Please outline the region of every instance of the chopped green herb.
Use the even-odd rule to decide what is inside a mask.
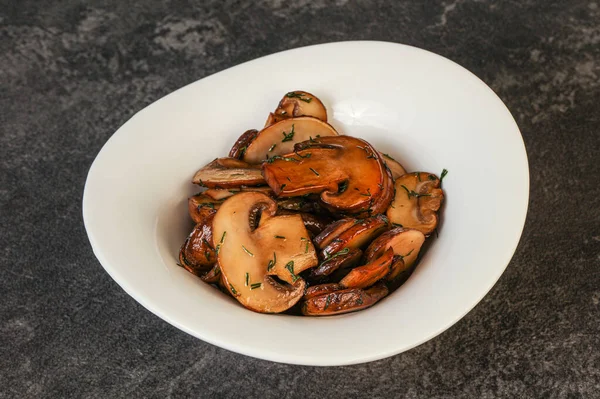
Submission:
[[[396,223],[392,223],[393,227],[403,227],[403,225],[401,224]]]
[[[448,173],[448,170],[444,168],[442,171],[442,172],[440,176],[440,185],[441,183],[444,178]]]
[[[302,155],[295,151],[294,154],[301,158],[309,158],[311,157],[311,153],[307,153],[306,155]]]
[[[428,177],[429,180],[433,181],[437,180],[437,177],[435,175],[429,174]]]
[[[269,150],[267,151],[272,152],[274,148],[275,148],[277,144],[275,142],[269,149]]]
[[[362,305],[363,303],[363,301],[362,296],[360,297],[356,300],[356,305]]]
[[[420,172],[415,172],[415,176],[418,178],[419,182],[423,181],[421,180],[421,176]]]
[[[221,244],[225,242],[224,241],[226,236],[226,233],[228,232],[224,231],[220,241]]]
[[[283,137],[282,142],[292,141],[295,133],[294,129],[296,125],[292,124],[292,127],[289,133],[282,132]]]
[[[250,289],[253,290],[257,288],[260,288],[262,285],[262,283],[258,282],[260,283],[255,283],[251,284]]]
[[[348,254],[350,250],[348,249],[350,248],[345,248],[341,250],[332,255],[330,255],[326,250],[325,253],[325,257],[323,262],[322,263],[322,264],[327,262],[340,256]]]
[[[416,192],[413,190],[409,190],[405,185],[401,185],[401,187],[405,189],[407,193],[409,199],[412,197],[418,198],[421,197],[428,197],[432,195],[430,194],[420,194]]]
[[[245,153],[247,149],[247,146],[242,146],[244,147],[240,148],[240,156],[243,156]]]
[[[267,159],[266,162],[270,164],[274,162],[276,160],[280,160],[292,162],[298,162],[298,160],[294,158],[288,157],[284,157],[277,155]]]
[[[291,261],[286,264],[285,268],[289,271],[292,276],[292,281],[295,282],[300,278],[300,277],[295,274],[294,271],[294,261]]]
[[[210,251],[206,250],[205,253],[205,257],[207,261],[210,261]]]
[[[273,256],[273,260],[269,260],[268,266],[267,267],[267,271],[269,271],[275,266],[276,260],[276,254],[277,253],[273,252],[274,258]]]
[[[310,242],[306,241],[305,249],[305,253],[308,253],[309,247],[309,243]]]
[[[231,283],[230,285],[229,283],[231,291],[234,295],[237,295],[238,294],[236,290]]]
[[[291,179],[288,177],[285,178],[290,182],[291,182]]]
[[[307,97],[303,98],[301,94],[294,92],[290,92],[285,95],[285,96],[289,98],[297,98],[302,101],[308,103],[309,103],[313,100],[312,99],[311,97]]]
[[[282,184],[280,188],[281,191],[283,191],[286,186],[286,184]]]
[[[312,167],[308,168],[317,176],[320,176],[318,172],[314,169]]]
[[[245,274],[245,286],[248,286],[249,280],[249,274],[247,271]]]
[[[367,191],[367,193],[362,193],[359,195],[364,196],[371,197],[370,188],[368,188]]]
[[[213,209],[214,209],[214,204],[212,203],[203,203],[197,206],[198,211],[199,210],[203,207],[207,207]]]
[[[396,161],[395,160],[395,159],[388,154],[384,153],[381,154],[383,155],[389,159],[392,160]]]
[[[286,238],[285,236],[275,235],[274,237],[278,239],[286,239]]]
[[[325,311],[328,308],[331,302],[331,295],[327,295],[325,304],[324,309]]]
[[[378,184],[379,189],[383,191],[384,189],[384,188],[383,184],[379,183]]]
[[[246,253],[252,257],[254,257],[254,254],[247,249],[244,245],[241,245],[243,249]]]
[[[413,249],[410,250],[412,251],[410,251],[405,255],[403,257],[411,256],[409,255],[414,251],[414,247]]]

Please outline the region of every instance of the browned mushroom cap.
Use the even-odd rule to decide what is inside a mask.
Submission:
[[[357,220],[355,224],[343,232],[334,239],[321,251],[326,259],[344,248],[354,249],[355,248],[361,248],[367,245],[376,237],[383,232],[389,229],[389,223],[387,219],[384,215],[379,215],[361,220]]]
[[[370,286],[387,276],[391,269],[393,258],[393,253],[392,249],[387,249],[382,255],[371,262],[365,265],[354,268],[338,283],[345,288],[365,288]]]
[[[322,249],[324,248],[342,233],[358,223],[358,219],[349,218],[345,218],[332,223],[325,228],[320,234],[313,239],[313,242],[317,248]]]
[[[335,271],[343,269],[348,269],[357,265],[360,261],[363,252],[359,249],[350,249],[346,248],[324,260],[316,267],[310,270],[310,273],[308,277],[311,281],[319,281],[324,279]]]
[[[234,144],[230,151],[228,156],[231,158],[241,159],[243,156],[249,144],[257,137],[258,131],[254,129],[250,129],[243,133],[237,140]]]
[[[398,227],[386,232],[381,235],[371,243],[365,252],[365,258],[368,262],[378,257],[386,250],[392,248],[394,255],[402,257],[404,265],[404,270],[409,268],[414,264],[419,254],[421,248],[425,240],[425,236],[420,230]]]
[[[185,241],[180,250],[179,257],[180,265],[192,273],[199,276],[215,263],[216,259],[215,251],[212,245],[212,222],[215,214],[209,216],[202,222],[197,224]]]
[[[213,215],[220,206],[223,201],[215,200],[209,197],[202,193],[200,193],[193,196],[188,199],[188,208],[189,214],[194,223],[203,223],[207,217]]]
[[[292,211],[311,213],[317,211],[316,202],[308,200],[303,197],[291,197],[289,198],[277,199],[277,204],[280,209]]]
[[[304,280],[298,276],[301,272],[316,265],[318,261],[314,247],[310,241],[307,231],[299,215],[274,216],[277,210],[277,203],[265,194],[253,192],[246,192],[230,197],[223,203],[214,217],[213,226],[213,235],[218,254],[218,259],[223,279],[232,295],[244,306],[257,312],[276,313],[290,309],[302,296],[306,285]],[[256,218],[260,213],[258,227],[254,228],[252,220]]]
[[[406,174],[397,179],[395,183],[395,194],[394,199],[387,211],[388,218],[392,223],[401,225],[403,227],[416,229],[427,235],[434,231],[438,222],[437,212],[440,207],[444,197],[439,178],[433,174],[421,172]]]
[[[243,186],[239,188],[227,189],[208,189],[203,193],[215,200],[222,200],[241,192],[261,192],[267,195],[272,196],[274,195],[270,187],[266,186],[248,187]]]
[[[389,155],[384,153],[379,153],[381,154],[384,161],[390,170],[392,174],[392,178],[395,180],[399,177],[407,173],[404,167],[396,160]]]
[[[297,151],[278,158],[273,158],[263,164],[263,176],[277,196],[286,197],[318,193],[323,204],[332,211],[350,214],[370,213],[375,214],[386,210],[393,197],[393,181],[390,174],[377,152],[365,141],[348,136],[332,136],[317,138],[297,144],[295,148]]]
[[[285,119],[273,124],[260,131],[255,139],[248,146],[242,159],[247,162],[253,164],[258,164],[270,158],[292,152],[296,143],[308,140],[312,137],[327,136],[337,136],[338,134],[332,126],[318,119],[310,117],[304,116],[295,118]]]
[[[303,314],[309,316],[323,316],[341,314],[361,310],[370,307],[389,293],[389,291],[385,284],[378,284],[366,290],[354,288],[341,290],[326,294],[315,296],[303,302],[302,309]]]
[[[305,300],[321,295],[330,293],[344,289],[345,288],[336,283],[330,283],[328,284],[324,284],[312,286],[306,289],[303,299]]]
[[[327,114],[326,109],[322,102],[317,97],[310,93],[303,91],[293,91],[285,94],[275,111],[269,115],[265,127],[270,125],[280,120],[293,117],[308,116],[316,118],[321,120],[327,123]]]
[[[244,185],[251,186],[264,185],[265,181],[262,176],[260,169],[250,165],[243,161],[232,158],[218,158],[202,168],[196,173],[192,181],[195,184],[212,188],[235,188]]]

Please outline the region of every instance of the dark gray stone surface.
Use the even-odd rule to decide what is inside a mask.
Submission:
[[[526,398],[599,398],[600,390],[600,2],[591,0],[537,1],[308,1],[188,1],[56,0],[0,0],[0,397],[104,398],[157,397],[289,397]],[[442,335],[406,353],[368,364],[335,368],[297,367],[253,359],[214,347],[181,332],[149,313],[121,290],[103,270],[90,249],[81,219],[81,199],[86,173],[97,152],[114,131],[134,113],[164,95],[192,81],[256,57],[299,46],[350,39],[373,39],[405,43],[437,52],[468,68],[490,85],[508,105],[521,128],[528,150],[531,172],[530,210],[521,243],[510,265],[494,289],[471,313]]]

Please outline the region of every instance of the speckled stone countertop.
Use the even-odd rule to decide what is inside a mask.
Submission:
[[[423,398],[600,398],[600,2],[591,0],[533,1],[383,1],[307,0],[215,1],[89,0],[1,0],[0,15],[0,398],[259,397],[263,398],[388,397]],[[413,45],[441,54],[468,68],[491,86],[508,105],[522,131],[529,156],[531,175],[530,209],[521,242],[507,270],[486,298],[461,321],[433,340],[392,358],[362,365],[328,368],[290,366],[254,359],[220,349],[185,334],[148,312],[120,289],[97,262],[87,240],[81,217],[81,199],[87,171],[98,151],[118,127],[140,109],[181,86],[244,61],[286,49],[317,43],[359,39],[385,40]]]

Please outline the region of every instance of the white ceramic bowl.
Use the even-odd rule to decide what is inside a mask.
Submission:
[[[119,285],[147,309],[182,330],[212,344],[250,356],[280,362],[309,365],[341,365],[372,361],[405,351],[436,336],[463,317],[489,291],[507,266],[519,241],[527,212],[529,181],[527,157],[519,129],[504,104],[482,81],[460,66],[440,56],[413,47],[383,42],[341,42],[290,50],[251,61],[203,79],[174,92],[137,113],[114,134],[99,153],[88,174],[83,200],[83,218],[96,257]],[[397,291],[368,310],[334,317],[318,318],[257,314],[246,309],[176,265],[178,250],[191,227],[186,206],[188,196],[198,190],[189,182],[197,169],[218,156],[225,156],[237,137],[248,128],[260,128],[284,92],[300,89],[312,92],[324,101],[332,124],[342,133],[364,138],[382,151],[397,157],[409,171],[422,170],[439,174],[444,167],[450,171],[443,183],[446,195],[441,232],[409,280]]]

